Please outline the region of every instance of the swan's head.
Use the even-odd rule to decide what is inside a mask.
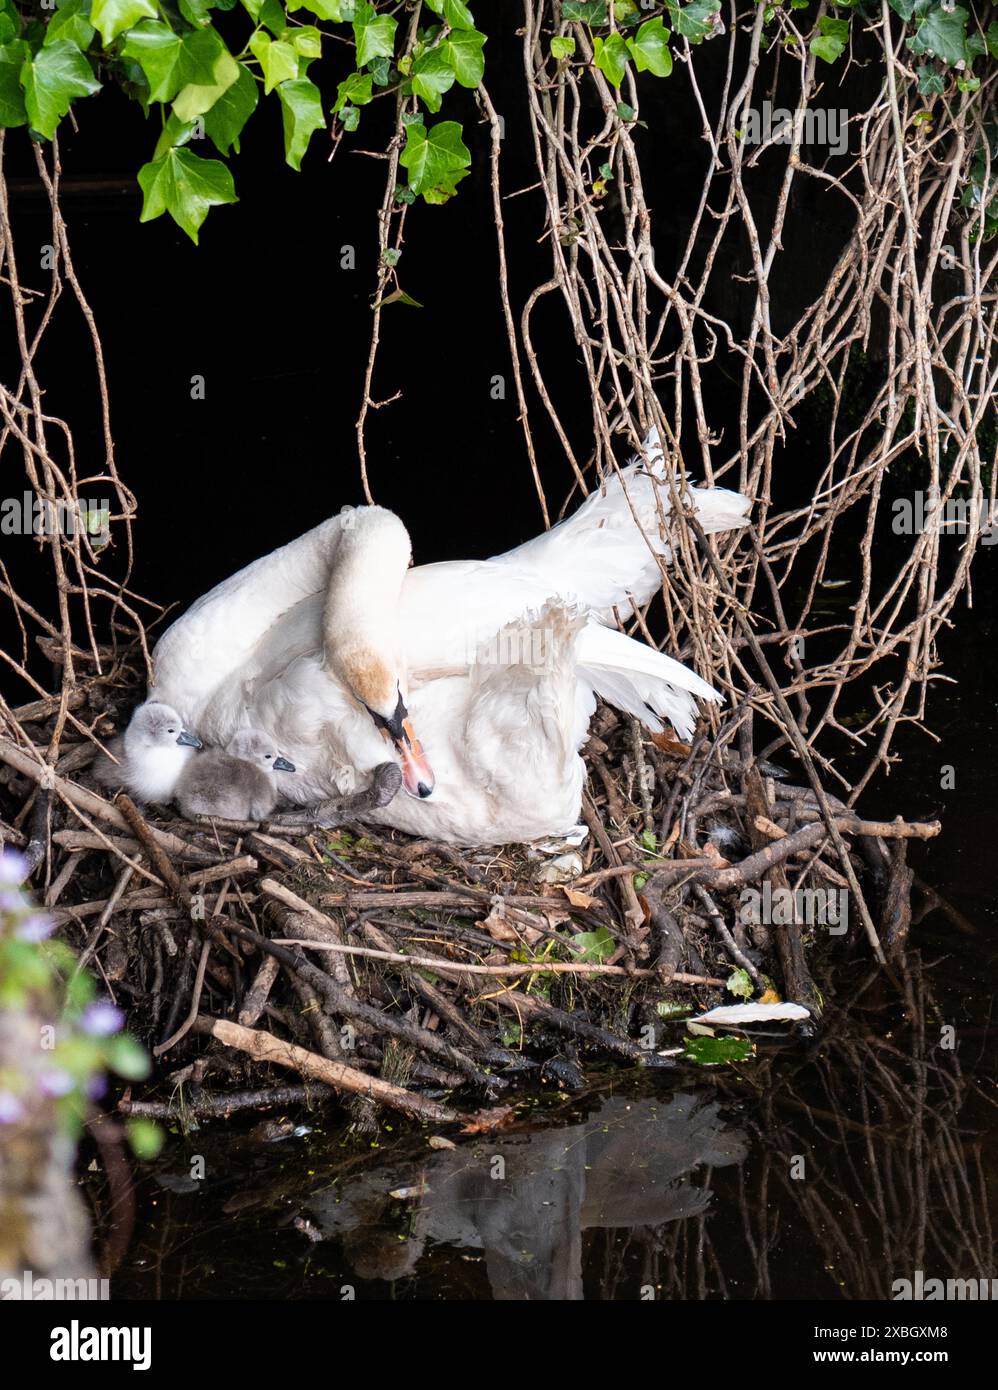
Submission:
[[[412,725],[399,678],[387,663],[370,652],[363,654],[355,652],[340,653],[337,663],[340,675],[386,741],[391,744],[398,756],[401,765],[404,789],[409,795],[422,799],[430,796],[434,787],[434,775]]]
[[[192,749],[202,748],[201,739],[184,728],[180,715],[169,705],[155,701],[148,701],[136,708],[125,735],[126,749],[131,757],[177,745]]]
[[[281,755],[266,734],[254,729],[245,729],[237,732],[227,746],[226,751],[234,758],[251,763],[269,774],[280,772],[295,773],[295,765]]]

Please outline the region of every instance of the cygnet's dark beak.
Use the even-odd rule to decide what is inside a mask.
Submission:
[[[274,770],[283,772],[294,773],[296,769],[295,765],[280,755],[274,761]]]
[[[202,741],[194,734],[186,730],[182,730],[176,741],[178,745],[189,746],[200,750],[203,746]]]

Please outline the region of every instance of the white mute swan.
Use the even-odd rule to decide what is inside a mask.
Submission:
[[[174,703],[205,741],[225,746],[240,727],[265,730],[299,769],[280,780],[281,796],[301,806],[359,790],[394,748],[408,796],[399,796],[368,819],[453,843],[505,843],[565,832],[578,818],[585,769],[579,753],[598,694],[656,731],[666,717],[682,738],[693,733],[697,699],[720,702],[716,690],[673,659],[605,625],[650,598],[660,583],[660,562],[671,557],[659,527],[670,497],[636,461],[558,526],[511,551],[487,561],[446,562],[411,568],[407,530],[395,515],[379,507],[349,508],[218,585],[164,633],[154,652],[154,697]],[[738,493],[713,488],[688,492],[705,532],[718,532],[746,525],[750,502]],[[652,466],[661,474],[662,453],[651,438]]]

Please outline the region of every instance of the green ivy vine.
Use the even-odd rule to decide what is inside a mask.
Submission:
[[[382,96],[403,96],[401,164],[408,177],[397,196],[439,204],[451,199],[471,165],[458,121],[435,120],[451,87],[477,88],[484,76],[486,40],[465,0],[423,0],[416,28],[408,22],[413,6],[405,0],[86,0],[43,0],[30,7],[19,0],[0,0],[0,127],[28,127],[35,139],[51,140],[75,103],[114,83],[156,121],[158,133],[150,158],[138,172],[144,222],[168,213],[195,242],[209,209],[238,200],[228,160],[238,153],[244,127],[262,102],[280,110],[286,162],[298,171],[315,134],[328,128],[335,139],[358,129],[365,108]],[[672,73],[675,42],[698,44],[722,31],[719,0],[561,0],[559,30],[550,37],[550,56],[559,68],[578,63],[578,37],[587,32],[594,66],[619,90],[629,70],[663,79]],[[998,56],[998,23],[984,30],[956,0],[889,0],[909,30],[906,45],[918,59],[919,94],[929,98],[942,94],[952,75],[962,90],[975,90],[974,62],[985,55]],[[817,19],[807,41],[815,57],[832,64],[848,50],[853,16],[867,21],[880,15],[876,0],[841,0]],[[329,110],[309,69],[327,55],[350,61]],[[765,5],[763,44],[772,42],[765,29],[781,9]],[[811,0],[786,0],[786,11],[807,10]],[[193,146],[209,140],[219,157],[207,157]],[[635,114],[623,101],[617,110],[624,121]]]

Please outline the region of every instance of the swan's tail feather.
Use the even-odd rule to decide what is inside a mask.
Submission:
[[[576,646],[580,673],[598,695],[615,707],[635,717],[655,733],[663,730],[662,720],[667,719],[681,739],[692,737],[698,715],[697,700],[721,704],[722,696],[698,675],[670,657],[613,629],[591,622],[580,634]]]
[[[556,592],[572,598],[587,609],[610,617],[615,606],[623,619],[634,605],[648,602],[660,584],[659,556],[670,563],[671,547],[661,535],[661,518],[669,516],[670,504],[669,488],[661,486],[665,479],[665,459],[655,427],[644,442],[648,463],[636,458],[589,497],[575,513],[550,530],[499,558],[521,568],[528,567],[555,587]],[[687,492],[705,532],[712,533],[738,529],[748,524],[751,500],[732,490],[690,488]]]

